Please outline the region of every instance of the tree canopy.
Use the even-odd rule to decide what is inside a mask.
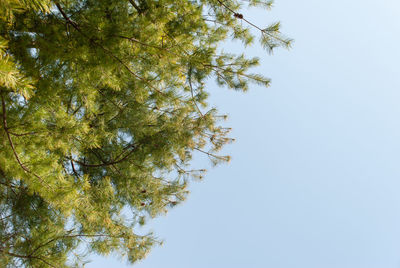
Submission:
[[[147,218],[156,216],[184,200],[187,194],[186,186],[190,177],[201,177],[204,170],[191,168],[191,159],[194,152],[204,153],[214,164],[229,160],[228,156],[219,155],[218,151],[231,140],[228,136],[229,129],[221,126],[219,121],[225,118],[213,108],[208,108],[206,82],[213,77],[219,85],[238,90],[247,90],[251,82],[268,86],[269,78],[248,71],[259,63],[259,59],[223,52],[219,47],[222,41],[232,38],[240,40],[246,45],[251,45],[256,36],[268,52],[279,46],[289,47],[290,40],[280,36],[279,22],[261,29],[240,12],[245,5],[270,8],[271,1],[253,0],[243,1],[229,0],[0,0],[0,242],[0,267],[60,267],[81,266],[87,253],[106,255],[113,252],[127,258],[132,263],[144,257],[151,247],[158,242],[152,234],[139,234],[136,230]]]

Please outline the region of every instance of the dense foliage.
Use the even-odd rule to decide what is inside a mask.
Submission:
[[[232,37],[250,45],[254,40],[249,28],[256,30],[264,47],[269,51],[278,46],[288,46],[290,41],[280,36],[278,23],[263,29],[253,25],[239,10],[245,5],[270,7],[271,3],[258,0],[243,1],[227,0],[0,0],[0,254],[0,267],[55,267],[80,266],[85,253],[107,254],[113,252],[127,257],[130,262],[143,258],[153,244],[157,242],[151,234],[139,235],[134,231],[146,218],[155,216],[182,201],[188,192],[185,188],[189,177],[202,175],[203,170],[191,170],[190,163],[193,152],[202,152],[215,163],[229,160],[228,156],[221,156],[217,153],[230,139],[226,136],[229,130],[220,126],[217,122],[224,117],[207,108],[205,82],[214,77],[219,85],[238,90],[246,90],[250,81],[268,86],[269,80],[260,75],[248,73],[248,69],[258,64],[258,59],[221,52],[218,48],[220,42]]]

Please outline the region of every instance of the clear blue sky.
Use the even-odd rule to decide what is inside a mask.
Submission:
[[[283,25],[283,32],[296,40],[291,51],[280,50],[270,57],[259,48],[246,49],[247,55],[262,55],[263,65],[257,70],[272,78],[272,86],[266,90],[255,86],[246,94],[211,87],[212,103],[231,116],[227,124],[234,129],[232,136],[238,140],[225,150],[233,156],[230,164],[211,169],[204,181],[190,185],[192,192],[187,201],[173,210],[166,216],[153,221],[150,226],[165,242],[162,247],[155,248],[147,258],[133,267],[140,268],[357,268],[400,268],[400,54],[399,50],[400,32],[400,2],[396,0],[340,0],[332,1],[310,0],[277,0],[272,11],[247,11],[245,16],[260,25],[279,20]],[[94,258],[87,267],[127,267],[113,259]],[[237,45],[229,45],[224,49],[238,51]]]

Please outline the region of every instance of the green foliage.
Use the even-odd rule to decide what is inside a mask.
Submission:
[[[188,178],[203,177],[204,169],[191,169],[190,165],[193,152],[203,153],[215,164],[229,160],[228,156],[218,155],[218,151],[232,140],[228,136],[229,130],[218,123],[226,117],[218,114],[216,110],[207,108],[206,80],[214,77],[218,84],[236,90],[247,90],[251,81],[268,87],[269,80],[261,75],[248,73],[249,69],[259,64],[259,59],[219,52],[218,44],[230,37],[241,40],[246,45],[252,44],[254,37],[251,29],[258,31],[261,42],[269,51],[278,46],[288,46],[290,41],[280,36],[278,23],[261,30],[239,13],[242,4],[235,0],[118,0],[63,0],[51,2],[47,0],[0,0],[0,210],[0,267],[26,266],[31,267],[67,267],[80,266],[85,262],[83,252],[105,255],[115,253],[127,258],[132,263],[144,257],[153,245],[159,243],[152,234],[138,235],[137,229],[147,218],[157,216],[185,199]],[[270,7],[271,1],[252,0],[244,3],[254,6]]]

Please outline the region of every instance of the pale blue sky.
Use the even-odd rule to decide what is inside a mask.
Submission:
[[[257,70],[272,78],[272,85],[268,90],[255,86],[246,94],[210,87],[212,103],[231,116],[227,124],[234,129],[232,136],[238,140],[225,150],[233,157],[231,163],[210,170],[204,181],[191,183],[191,194],[186,202],[172,210],[167,216],[154,220],[150,226],[165,242],[162,247],[155,248],[147,258],[133,267],[140,268],[376,268],[400,268],[400,67],[400,2],[396,0],[338,0],[334,1],[312,0],[295,1],[277,0],[272,11],[247,11],[243,15],[260,25],[279,20],[283,25],[283,32],[296,40],[291,51],[278,50],[274,56],[269,56],[259,48],[246,49],[247,54],[262,56],[262,66]],[[87,267],[128,267],[112,259],[95,258]],[[228,45],[225,50],[239,51],[237,45]]]

